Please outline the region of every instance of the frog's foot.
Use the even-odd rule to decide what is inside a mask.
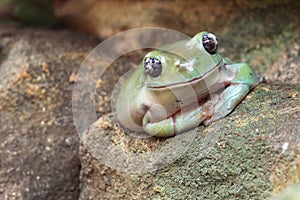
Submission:
[[[211,105],[204,105],[204,107],[209,107],[208,116],[208,118],[202,123],[206,126],[210,125],[211,123],[219,120],[223,118],[233,111],[233,110],[240,102],[247,95],[251,88],[249,85],[240,83],[242,84],[233,84],[226,88],[219,96],[215,96],[211,102],[208,102],[208,104],[213,104],[213,106]]]
[[[230,84],[219,96],[213,97],[211,101],[214,105],[209,112],[210,116],[202,123],[205,125],[209,125],[213,122],[221,119],[228,115],[239,103],[249,92],[253,87],[259,84],[259,80],[255,74],[253,70],[248,64],[244,63],[240,63],[238,64],[228,64],[224,65],[221,72],[223,78],[223,82],[229,82]]]
[[[167,118],[160,121],[155,122],[151,122],[151,116],[149,112],[146,114],[143,120],[143,127],[144,131],[152,135],[154,135],[158,137],[166,137],[173,136],[196,127],[200,124],[206,119],[207,119],[207,115],[203,114],[202,113],[202,107],[196,106],[198,107],[193,107],[184,109],[179,111],[173,115]]]

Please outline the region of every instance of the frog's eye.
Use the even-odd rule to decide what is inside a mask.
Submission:
[[[214,34],[210,33],[205,33],[203,36],[202,43],[205,49],[205,50],[211,54],[215,54],[217,51],[218,46],[218,42]]]
[[[162,67],[161,63],[158,59],[154,58],[145,58],[144,62],[144,66],[145,72],[149,75],[154,78],[159,76],[160,75],[162,71]]]

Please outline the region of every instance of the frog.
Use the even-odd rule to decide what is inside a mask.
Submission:
[[[237,63],[226,57],[223,57],[218,50],[218,40],[214,34],[206,31],[203,31],[193,36],[192,38],[178,41],[153,50],[148,52],[132,74],[130,75],[122,86],[116,101],[115,112],[119,123],[126,129],[137,132],[140,131],[146,133],[151,136],[162,137],[170,137],[190,130],[197,127],[201,124],[208,126],[230,114],[255,86],[259,84],[260,80],[251,66],[245,62]]]

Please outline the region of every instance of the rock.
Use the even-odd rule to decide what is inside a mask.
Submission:
[[[277,28],[281,31],[287,27],[288,24],[298,19],[293,17],[299,10],[297,0],[275,1],[257,1],[248,2],[240,0],[232,1],[227,1],[213,0],[202,2],[195,0],[183,1],[177,0],[169,1],[153,0],[149,1],[129,0],[118,0],[112,1],[96,0],[88,0],[84,1],[76,0],[54,0],[54,11],[57,17],[61,18],[66,24],[75,29],[95,34],[103,38],[108,37],[112,35],[132,28],[147,27],[160,27],[173,29],[189,35],[193,35],[198,32],[205,30],[216,32],[218,35],[228,33],[230,38],[239,37],[247,37],[249,30],[257,34],[258,38],[262,32],[266,32],[267,36],[272,36],[272,29]],[[235,28],[235,24],[241,24],[240,21],[246,21],[232,35],[231,29]],[[257,24],[255,20],[261,20],[261,18],[265,18],[267,23]],[[256,43],[255,39],[245,41]],[[248,21],[249,17],[253,17],[254,21]],[[245,24],[250,27],[245,29]],[[274,28],[272,24],[276,24]],[[284,15],[281,14],[283,10]]]
[[[265,199],[282,190],[289,184],[300,182],[300,139],[299,135],[300,125],[300,86],[296,84],[269,83],[258,85],[228,117],[206,128],[202,126],[172,138],[162,139],[153,137],[144,139],[132,137],[124,132],[115,121],[113,115],[104,115],[83,134],[81,141],[80,155],[82,165],[81,174],[82,190],[80,200],[95,199],[241,199]],[[169,149],[164,147],[173,144]]]
[[[101,37],[107,37],[113,34],[133,28],[150,26],[153,27],[161,27],[174,29],[181,32],[193,34],[212,24],[221,26],[226,20],[221,19],[232,19],[241,11],[233,12],[231,10],[237,10],[237,5],[232,2],[223,2],[220,4],[219,0],[208,1],[204,3],[200,3],[195,0],[189,1],[188,3],[179,0],[173,1],[161,1],[157,0],[153,1],[135,1],[134,3],[131,1],[99,1],[91,0],[85,1],[73,0],[69,1],[55,0],[54,3],[54,13],[67,24],[75,29],[99,35]]]
[[[79,194],[79,177],[80,163],[78,153],[78,136],[73,122],[71,98],[73,84],[69,82],[69,76],[78,69],[83,59],[90,49],[98,43],[97,39],[63,30],[57,31],[29,29],[21,29],[1,24],[0,29],[0,111],[0,199],[51,199],[55,200],[62,199],[77,199]]]

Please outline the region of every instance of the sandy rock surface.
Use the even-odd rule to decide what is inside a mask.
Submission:
[[[78,136],[74,126],[71,107],[71,102],[73,83],[69,79],[72,74],[76,72],[85,56],[93,46],[97,44],[97,39],[67,31],[40,31],[32,29],[22,29],[4,25],[0,25],[0,84],[1,88],[0,105],[0,199],[51,199],[55,200],[62,199],[77,199],[79,192],[79,177],[80,163],[78,153]],[[84,45],[80,42],[84,40]]]
[[[300,179],[299,167],[300,161],[300,141],[299,137],[300,119],[300,85],[274,83],[272,84],[261,84],[239,105],[231,115],[220,121],[205,128],[201,126],[183,134],[172,138],[164,139],[155,138],[139,139],[126,134],[117,124],[111,115],[101,117],[82,137],[80,154],[82,163],[81,178],[82,185],[81,200],[92,199],[203,199],[266,199],[280,191],[290,184],[299,183]]]

